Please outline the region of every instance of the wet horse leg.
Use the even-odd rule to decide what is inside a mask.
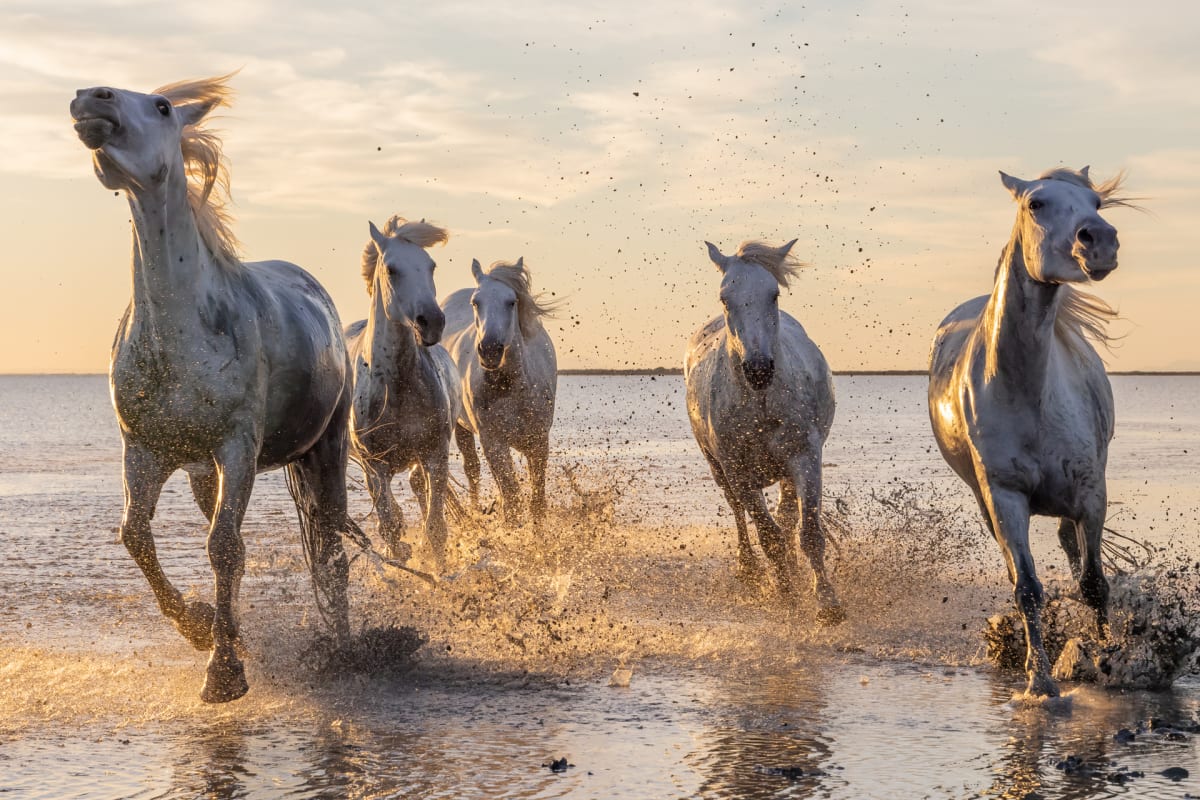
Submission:
[[[819,606],[817,618],[823,624],[837,624],[844,621],[846,615],[838,599],[832,583],[827,576],[824,563],[825,539],[820,520],[822,492],[821,449],[817,448],[815,452],[803,458],[795,459],[792,464],[792,479],[799,488],[801,496],[801,515],[800,544],[809,561],[814,573],[814,589]]]
[[[387,549],[390,558],[406,560],[408,555],[408,549],[402,540],[404,529],[403,512],[392,494],[390,487],[393,475],[392,468],[383,458],[364,460],[363,467],[365,481],[377,520],[377,533]]]
[[[738,557],[736,571],[736,578],[745,584],[756,585],[761,582],[764,576],[764,571],[760,561],[754,552],[749,536],[745,511],[740,499],[732,489],[719,462],[706,450],[702,449],[715,481],[721,489],[733,512],[738,538]]]
[[[456,424],[454,433],[457,446],[463,458],[464,469],[468,483],[471,508],[476,511],[479,509],[479,495],[481,476],[481,465],[473,432],[468,428],[460,424]]]
[[[254,483],[258,448],[257,438],[248,432],[243,432],[222,443],[215,456],[220,479],[217,505],[210,528],[207,548],[215,579],[215,613],[212,626],[214,648],[207,667],[205,682],[201,692],[201,699],[210,703],[228,702],[243,696],[248,690],[244,667],[236,652],[238,637],[236,609],[241,579],[244,573],[245,549],[240,530]]]
[[[207,650],[212,648],[212,631],[213,609],[206,602],[185,603],[180,593],[166,577],[157,558],[156,549],[150,523],[163,485],[173,469],[167,467],[147,448],[125,441],[123,456],[124,510],[120,532],[121,540],[145,576],[154,593],[161,611],[196,649]]]
[[[1058,696],[1059,690],[1050,675],[1050,662],[1043,643],[1040,617],[1044,599],[1043,589],[1037,578],[1033,558],[1030,550],[1028,532],[1030,511],[1028,498],[1017,492],[1000,489],[983,492],[984,504],[991,518],[992,528],[1001,547],[1014,587],[1014,597],[1023,621],[1027,643],[1026,672],[1028,676],[1027,693],[1036,696]]]
[[[1078,524],[1082,545],[1081,568],[1078,575],[1080,591],[1085,602],[1095,610],[1098,634],[1101,639],[1106,639],[1109,632],[1107,613],[1109,588],[1103,572],[1101,553],[1101,545],[1104,523],[1104,515],[1107,503],[1106,498],[1101,498]]]
[[[800,515],[799,501],[795,482],[791,477],[780,480],[779,497],[778,504],[775,516],[780,527],[789,534],[794,532],[799,521]]]
[[[1057,534],[1060,544],[1066,554],[1073,579],[1079,580],[1081,574],[1080,531],[1076,521],[1063,517],[1060,521]]]
[[[424,513],[424,530],[426,539],[432,550],[438,570],[445,571],[448,535],[445,514],[445,502],[448,489],[448,460],[449,442],[447,438],[440,443],[436,452],[419,465],[413,472],[412,477],[414,490],[422,501],[421,505]]]
[[[529,467],[529,480],[531,489],[530,514],[535,531],[540,531],[543,526],[546,513],[545,488],[549,449],[549,438],[548,434],[537,437],[528,449],[526,454]]]
[[[792,534],[781,529],[769,512],[762,490],[736,478],[733,489],[755,525],[761,546],[769,561],[774,566],[781,593],[790,600],[794,600],[798,595],[798,564]]]
[[[188,473],[189,484],[195,501],[207,520],[211,522],[217,499],[218,480],[215,468],[206,472],[200,473]]]
[[[507,442],[499,440],[494,436],[480,434],[480,440],[485,457],[500,490],[505,524],[511,526],[519,525],[522,514],[519,480],[517,479],[511,451]]]

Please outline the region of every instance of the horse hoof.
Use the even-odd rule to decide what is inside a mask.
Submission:
[[[203,651],[211,650],[214,646],[212,632],[215,610],[212,605],[202,601],[194,601],[186,604],[182,617],[174,621],[175,627],[192,645],[195,649]]]
[[[847,618],[847,614],[841,605],[827,605],[821,607],[818,611],[816,616],[817,622],[823,626],[830,627],[838,625],[844,622]]]
[[[1049,675],[1041,674],[1032,674],[1029,678],[1026,694],[1032,697],[1047,698],[1053,698],[1060,696],[1060,691],[1057,685]]]
[[[201,699],[206,703],[215,704],[233,701],[245,695],[249,689],[243,664],[232,654],[227,658],[219,658],[215,653],[209,662],[203,687],[201,693]]]

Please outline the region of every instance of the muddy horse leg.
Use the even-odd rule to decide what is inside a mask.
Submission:
[[[1044,601],[1043,588],[1037,577],[1029,543],[1028,531],[1030,514],[1028,498],[1017,492],[1006,490],[993,490],[984,494],[984,504],[990,516],[993,530],[1002,550],[1014,588],[1014,599],[1023,621],[1027,643],[1026,672],[1028,676],[1027,693],[1036,696],[1058,696],[1059,690],[1050,675],[1050,662],[1043,643],[1040,616]]]
[[[214,648],[207,667],[205,682],[201,692],[201,699],[210,703],[228,702],[243,696],[248,690],[243,664],[235,651],[238,640],[237,603],[241,579],[244,573],[245,549],[240,529],[255,480],[258,440],[249,431],[233,436],[219,447],[214,457],[220,478],[217,503],[210,529],[207,548],[215,579],[215,613],[212,627]]]
[[[480,440],[487,462],[500,491],[505,525],[515,526],[520,524],[522,513],[519,482],[516,475],[512,454],[507,442],[498,440],[493,436],[480,435]]]
[[[1095,611],[1099,639],[1107,639],[1109,632],[1107,614],[1109,590],[1108,584],[1103,573],[1101,554],[1101,544],[1107,503],[1106,498],[1101,498],[1078,524],[1082,546],[1081,567],[1078,576],[1079,589],[1084,600]]]
[[[538,436],[528,449],[526,454],[529,468],[529,480],[531,492],[530,509],[530,515],[535,532],[542,530],[546,514],[545,489],[549,450],[549,435]]]
[[[822,492],[821,451],[818,447],[815,452],[795,461],[792,466],[793,480],[799,489],[801,506],[800,545],[807,557],[814,572],[814,590],[819,606],[817,618],[823,624],[836,624],[844,621],[846,615],[837,596],[832,583],[827,576],[824,563],[825,539],[820,517]]]
[[[366,461],[363,465],[364,478],[377,520],[377,532],[390,557],[407,561],[409,547],[403,542],[404,525],[403,513],[391,492],[391,484],[393,473],[391,466],[381,459]]]
[[[173,469],[166,466],[149,450],[125,441],[123,457],[124,510],[120,532],[121,540],[143,573],[154,593],[161,611],[196,649],[205,650],[212,649],[213,608],[205,602],[184,603],[180,593],[166,577],[157,558],[156,549],[150,523],[163,485]]]
[[[460,424],[456,424],[454,434],[457,446],[463,458],[464,470],[468,482],[470,503],[473,511],[479,511],[479,498],[481,475],[481,462],[476,448],[474,434],[470,429]]]
[[[754,523],[762,549],[775,570],[780,592],[788,601],[794,601],[799,595],[797,558],[792,534],[781,529],[769,512],[762,490],[743,481],[734,485],[733,489]]]
[[[738,581],[751,586],[759,585],[765,576],[763,567],[752,546],[747,525],[745,509],[740,498],[732,489],[719,462],[708,451],[701,449],[709,465],[715,481],[722,491],[733,513],[737,533],[738,545],[737,564],[735,574]]]

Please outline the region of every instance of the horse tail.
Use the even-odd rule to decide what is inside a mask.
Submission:
[[[318,492],[309,475],[298,463],[294,462],[285,467],[286,484],[295,504],[301,531],[301,541],[304,560],[312,578],[313,591],[318,613],[329,628],[336,630],[341,616],[340,606],[344,605],[347,586],[334,586],[322,571],[331,568],[338,568],[331,561],[346,558],[344,549],[338,548],[341,552],[334,552],[333,543],[340,543],[339,537],[327,535],[319,521],[321,510]],[[366,536],[351,519],[345,514],[340,528],[348,528],[353,538]]]

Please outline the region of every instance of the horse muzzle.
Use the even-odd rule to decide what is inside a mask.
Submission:
[[[501,365],[503,360],[505,348],[503,342],[497,342],[485,340],[480,342],[476,349],[481,366],[486,370],[497,370]]]
[[[1079,229],[1072,250],[1072,255],[1088,278],[1094,281],[1101,281],[1117,268],[1117,258],[1119,243],[1115,228],[1106,225],[1102,226],[1086,226]]]
[[[439,309],[426,314],[418,314],[413,321],[414,326],[422,344],[427,347],[437,344],[440,340],[445,326],[445,314]]]
[[[78,90],[76,96],[70,103],[70,111],[76,132],[82,142],[91,150],[98,149],[108,142],[120,127],[113,105],[114,93],[102,87],[97,87],[92,89]]]
[[[774,359],[756,358],[743,361],[742,366],[743,373],[751,388],[757,391],[765,390],[771,383],[774,375]]]

